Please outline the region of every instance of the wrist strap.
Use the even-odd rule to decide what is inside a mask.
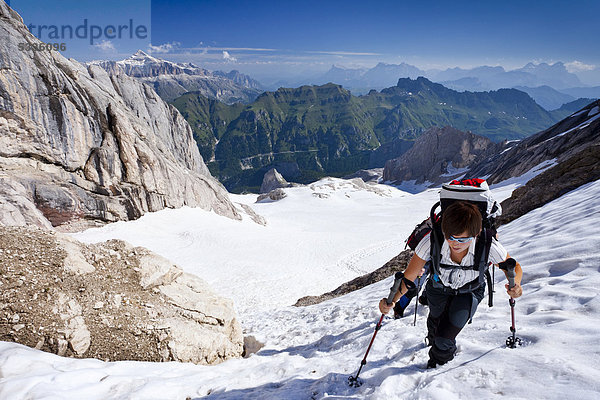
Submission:
[[[409,291],[416,288],[416,284],[412,281],[403,276],[402,279],[402,281],[407,289]]]

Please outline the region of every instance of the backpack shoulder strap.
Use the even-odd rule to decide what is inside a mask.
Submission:
[[[489,270],[489,255],[492,243],[492,239],[494,234],[494,230],[489,228],[483,228],[483,229],[477,240],[474,259],[479,271],[479,285],[483,285],[487,279],[488,287],[488,297],[489,295],[488,304],[491,308],[493,304],[493,284]]]
[[[488,267],[489,254],[492,242],[492,230],[487,228],[483,228],[480,234],[477,239],[475,250],[474,258],[475,266],[476,264],[479,271],[479,283],[483,284],[485,280],[485,273]]]
[[[444,240],[443,233],[441,229],[441,218],[436,218],[435,211],[440,204],[440,202],[435,203],[430,212],[430,217],[432,225],[432,229],[430,235],[430,252],[431,262],[430,275],[433,275],[435,280],[436,275],[439,276],[441,256],[441,248]]]

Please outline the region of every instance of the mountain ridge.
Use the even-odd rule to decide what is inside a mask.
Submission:
[[[497,90],[501,88],[510,88],[523,87],[538,88],[542,86],[549,86],[563,95],[576,97],[600,98],[600,91],[589,86],[585,88],[584,80],[589,84],[595,81],[586,77],[596,77],[596,81],[600,82],[600,68],[592,71],[580,71],[581,79],[577,73],[567,71],[566,63],[558,62],[553,64],[543,63],[536,64],[531,62],[519,68],[508,70],[501,66],[479,66],[471,68],[454,67],[443,70],[435,69],[422,69],[403,62],[399,64],[390,64],[381,62],[373,67],[350,68],[334,65],[326,72],[317,77],[303,79],[290,86],[300,86],[308,83],[318,85],[328,82],[334,82],[342,85],[357,95],[366,94],[370,89],[380,90],[394,85],[399,78],[415,78],[422,76],[450,88],[461,91],[480,91]],[[551,109],[559,108],[562,104],[551,103]],[[546,98],[542,96],[540,105]]]
[[[485,135],[496,141],[521,138],[550,126],[557,121],[557,115],[549,113],[534,102],[526,93],[513,89],[504,89],[488,92],[457,92],[420,76],[416,79],[399,79],[396,85],[378,92],[374,90],[363,96],[355,96],[341,85],[330,83],[319,86],[302,86],[298,88],[281,88],[274,92],[264,92],[248,105],[225,106],[203,99],[199,92],[187,93],[173,102],[192,127],[203,157],[210,161],[209,168],[231,191],[244,186],[259,187],[267,168],[276,167],[288,180],[305,183],[328,174],[343,176],[361,169],[383,166],[386,157],[395,158],[408,149],[406,145],[390,145],[398,141],[412,141],[431,126],[448,126]],[[301,170],[298,176],[287,175],[277,167],[278,163],[296,163],[294,170]],[[386,150],[374,157],[374,152],[384,146]]]
[[[122,73],[136,78],[152,86],[163,100],[171,101],[187,92],[194,91],[199,91],[209,98],[214,98],[229,104],[237,102],[248,103],[255,99],[262,91],[262,84],[248,76],[234,70],[227,73],[220,71],[213,72],[197,66],[192,63],[177,63],[152,56],[139,49],[138,51],[128,58],[120,61],[94,61],[88,64],[98,65],[103,68],[110,74],[117,74]]]

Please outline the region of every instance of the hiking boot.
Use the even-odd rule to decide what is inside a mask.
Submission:
[[[394,319],[398,319],[403,317],[404,315],[404,313],[405,307],[402,307],[399,300],[399,302],[397,302],[394,308]]]
[[[436,367],[436,362],[434,360],[430,359],[429,359],[427,363],[427,367],[425,368],[430,369],[435,369]]]

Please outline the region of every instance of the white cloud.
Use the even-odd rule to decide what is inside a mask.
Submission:
[[[237,59],[234,57],[230,55],[228,51],[224,51],[222,52],[223,56],[223,59],[228,62],[237,62]]]
[[[116,51],[116,49],[111,41],[105,40],[104,40],[99,43],[93,45],[95,46],[95,47],[104,52],[112,52]]]
[[[169,53],[178,48],[182,44],[179,42],[173,42],[169,43],[165,43],[157,46],[155,46],[151,44],[149,45],[148,49],[150,53]]]
[[[576,60],[565,64],[566,67],[569,72],[578,72],[594,70],[596,67],[595,65],[583,64],[585,63]]]

